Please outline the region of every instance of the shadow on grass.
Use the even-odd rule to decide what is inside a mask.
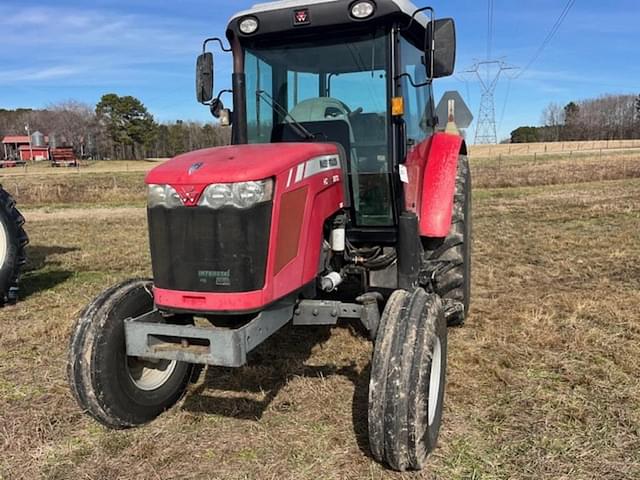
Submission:
[[[23,274],[20,281],[20,300],[24,300],[37,293],[51,289],[64,282],[72,276],[73,272],[65,269],[49,268],[59,266],[61,262],[49,260],[52,255],[63,254],[79,250],[77,247],[51,246],[34,245],[27,247],[27,263],[23,270]]]
[[[309,366],[304,363],[310,358],[314,347],[327,341],[332,333],[330,327],[299,327],[287,326],[251,353],[246,366],[238,369],[214,367],[208,367],[204,381],[186,398],[183,409],[191,412],[217,415],[246,420],[259,420],[291,378],[296,377],[316,378],[340,375],[351,381],[356,386],[352,402],[352,422],[358,445],[365,454],[369,455],[367,421],[370,364],[360,373],[355,364],[340,367],[335,365]],[[294,407],[289,402],[285,401],[273,406],[276,411],[285,412]],[[264,393],[263,399],[259,400],[249,397]]]
[[[73,276],[73,272],[66,270],[48,270],[44,271],[30,272],[22,276],[20,283],[20,300],[24,300],[37,293],[51,289],[64,282]]]
[[[27,263],[23,270],[24,273],[28,273],[43,269],[47,265],[59,265],[60,261],[52,261],[48,258],[54,255],[58,255],[76,251],[78,251],[79,247],[70,247],[51,245],[47,246],[41,245],[30,245],[26,247],[27,259]]]

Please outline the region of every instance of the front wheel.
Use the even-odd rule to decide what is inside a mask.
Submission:
[[[447,346],[447,325],[442,301],[436,294],[427,294],[422,288],[410,293],[399,289],[392,295],[383,313],[375,344],[369,389],[369,406],[368,419],[370,448],[375,459],[398,471],[419,470],[424,467],[428,455],[436,446],[442,418],[446,374]]]
[[[144,280],[130,280],[113,287],[100,295],[84,309],[74,327],[69,351],[68,366],[68,377],[72,392],[81,408],[99,422],[108,427],[118,429],[132,427],[147,423],[174,405],[184,394],[192,374],[193,364],[164,360],[149,360],[126,356],[124,330],[124,320],[142,315],[153,309],[152,282]]]

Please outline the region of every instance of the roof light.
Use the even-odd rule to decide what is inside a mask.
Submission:
[[[375,4],[371,1],[366,0],[355,2],[351,7],[351,14],[353,18],[360,19],[365,19],[373,15],[375,11]]]
[[[257,18],[253,17],[248,17],[240,21],[239,28],[242,33],[248,35],[255,33],[258,29],[259,25]]]

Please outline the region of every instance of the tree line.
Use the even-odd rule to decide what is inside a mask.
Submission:
[[[621,140],[640,139],[640,96],[628,95],[608,95],[597,98],[568,103],[564,107],[556,103],[552,103],[546,107],[542,114],[542,126],[536,127],[527,126],[518,128],[511,133],[510,143],[554,142],[562,141],[611,140]]]
[[[38,131],[48,135],[51,146],[60,146],[72,147],[80,158],[105,159],[135,159],[172,157],[192,150],[228,144],[230,136],[230,129],[207,123],[178,120],[174,122],[162,123],[157,122],[141,101],[135,97],[107,94],[94,106],[72,100],[51,105],[44,109],[22,109],[12,110],[0,109],[0,138],[9,135],[26,135],[27,124],[31,133]]]

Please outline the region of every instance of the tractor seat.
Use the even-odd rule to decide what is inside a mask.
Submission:
[[[293,118],[299,122],[325,121],[328,120],[346,120],[349,124],[349,111],[347,106],[339,100],[328,97],[318,97],[305,100],[297,104],[290,113]]]
[[[352,165],[357,165],[357,158],[356,151],[353,147],[355,140],[354,134],[349,115],[350,113],[349,108],[341,101],[337,99],[329,97],[317,97],[301,101],[293,108],[289,115],[302,124],[310,122],[316,122],[339,121],[344,122],[348,125],[349,137],[349,143],[347,146],[342,141],[344,149],[349,152]]]

